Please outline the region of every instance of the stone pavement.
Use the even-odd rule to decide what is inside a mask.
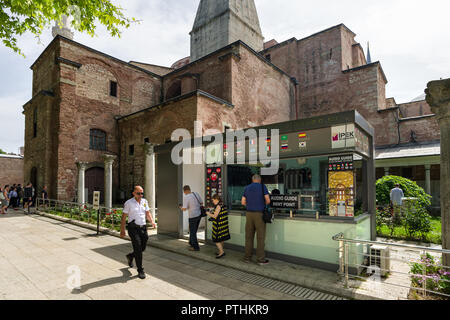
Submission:
[[[279,299],[284,300],[297,300],[301,298],[235,279],[227,274],[233,273],[233,269],[149,246],[144,254],[144,267],[148,277],[144,280],[138,279],[136,269],[129,269],[126,263],[125,254],[131,251],[130,241],[107,235],[95,236],[95,232],[85,228],[39,215],[26,216],[19,212],[9,211],[7,215],[0,215],[0,299],[53,299],[57,300],[90,299],[124,300],[129,299],[164,300],[201,300],[208,299],[247,300]],[[81,272],[81,289],[69,289],[67,284],[73,275],[72,271],[78,268]],[[325,297],[312,291],[310,297]],[[338,299],[328,295],[328,299]]]

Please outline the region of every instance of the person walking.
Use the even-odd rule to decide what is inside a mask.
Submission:
[[[46,208],[48,201],[48,194],[47,187],[45,184],[44,186],[41,193],[41,197],[44,209]]]
[[[256,174],[252,178],[252,183],[246,187],[241,201],[242,205],[246,207],[245,243],[245,253],[244,262],[249,263],[251,260],[253,253],[255,233],[256,233],[257,243],[256,257],[258,265],[266,265],[270,261],[266,259],[264,250],[265,244],[265,239],[266,225],[263,219],[263,213],[266,205],[270,205],[270,199],[267,187],[261,183],[261,176]]]
[[[390,199],[391,205],[393,208],[393,215],[394,219],[399,219],[401,215],[402,198],[404,197],[404,194],[402,189],[401,189],[399,184],[396,184],[394,188],[391,190],[390,195]]]
[[[133,266],[133,259],[135,259],[139,278],[144,280],[146,277],[142,263],[143,256],[142,254],[146,249],[148,238],[146,219],[150,221],[153,228],[157,228],[153,220],[147,200],[143,198],[144,192],[143,188],[140,186],[136,186],[133,193],[133,197],[126,202],[124,206],[121,224],[120,238],[125,238],[125,220],[128,215],[128,234],[131,239],[133,248],[133,252],[125,256],[131,269]]]
[[[221,198],[216,194],[212,197],[212,201],[215,207],[213,213],[207,211],[206,213],[212,221],[212,239],[215,243],[218,249],[218,252],[215,259],[219,259],[225,256],[224,247],[224,242],[231,239],[230,235],[228,223],[228,212],[226,206],[222,202]]]
[[[201,211],[200,207],[203,205],[203,201],[199,194],[191,191],[189,184],[183,187],[184,195],[183,204],[180,208],[183,212],[188,210],[189,220],[189,251],[199,251],[200,249],[198,242],[197,235],[198,228],[201,220]]]
[[[0,206],[1,214],[6,214],[6,211],[9,204],[8,201],[8,190],[7,192],[8,185],[6,185],[5,188],[1,189],[0,187]]]
[[[33,200],[33,188],[31,183],[28,183],[26,187],[24,189],[24,200],[23,198],[24,207],[24,211],[26,215],[27,213],[25,210],[28,209],[28,214],[29,212],[30,213],[29,209],[32,204]]]
[[[13,186],[10,190],[9,195],[10,203],[10,207],[12,207],[15,211],[19,210],[17,208],[17,199],[18,195],[16,189],[17,188]]]
[[[17,205],[20,209],[21,205],[23,207],[22,201],[23,197],[23,189],[21,184],[18,184],[17,191],[18,196],[17,199]]]

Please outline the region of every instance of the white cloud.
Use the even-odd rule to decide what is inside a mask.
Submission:
[[[373,60],[380,60],[389,81],[387,88],[387,97],[395,96],[398,102],[406,102],[423,93],[426,83],[430,80],[450,77],[450,44],[448,11],[450,13],[450,2],[446,0],[436,0],[425,2],[421,0],[385,0],[371,1],[343,0],[317,0],[312,2],[285,0],[255,0],[259,14],[262,30],[267,41],[274,38],[280,42],[295,37],[299,39],[338,24],[343,23],[357,34],[356,40],[364,46],[370,41]],[[126,10],[126,14],[142,20],[141,24],[132,26],[123,32],[122,38],[111,38],[103,27],[97,27],[98,36],[94,38],[77,33],[74,40],[126,61],[133,60],[168,66],[179,59],[188,56],[190,43],[189,33],[194,21],[199,0],[114,0]],[[50,29],[42,37],[42,44],[38,44],[32,36],[26,35],[18,42],[28,58],[24,59],[6,48],[0,46],[0,129],[8,128],[11,133],[6,140],[5,135],[0,135],[0,147],[8,145],[7,149],[14,152],[23,142],[23,116],[20,108],[31,97],[31,71],[29,67],[52,39]]]

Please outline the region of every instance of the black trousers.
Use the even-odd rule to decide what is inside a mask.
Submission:
[[[201,219],[201,216],[198,217],[189,219],[189,243],[195,250],[199,250],[199,246],[197,237],[197,233]]]
[[[147,228],[146,226],[140,227],[133,223],[129,223],[128,228],[128,234],[131,239],[133,248],[133,252],[128,255],[135,259],[138,272],[144,271],[142,264],[142,254],[145,250],[147,245],[148,237]]]

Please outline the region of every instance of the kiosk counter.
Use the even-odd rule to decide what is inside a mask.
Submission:
[[[192,184],[193,175],[203,177],[205,201],[207,208],[211,206],[211,197],[215,194],[219,194],[228,208],[231,239],[226,242],[226,247],[243,251],[245,243],[245,208],[241,203],[245,187],[250,184],[253,174],[262,175],[262,182],[267,186],[271,199],[270,207],[275,216],[273,222],[267,225],[266,232],[265,249],[268,257],[334,271],[338,270],[338,243],[331,238],[341,232],[348,238],[374,240],[376,236],[375,225],[375,188],[374,131],[370,124],[355,110],[341,113],[252,128],[259,132],[266,128],[268,135],[264,143],[247,135],[245,143],[233,142],[233,149],[223,135],[223,145],[201,147],[206,159],[206,164],[195,167],[191,165],[183,165],[185,173],[181,172],[183,184]],[[275,174],[268,175],[261,174],[261,170],[269,166],[259,159],[255,163],[253,155],[262,147],[266,149],[268,159],[276,147],[279,153],[279,164]],[[362,264],[365,248],[356,246],[349,249],[358,252],[356,264]],[[232,152],[240,161],[236,164],[224,160]],[[206,241],[211,242],[211,223],[206,223]],[[279,129],[279,136],[271,137],[272,129]],[[219,151],[226,157],[217,157]],[[202,170],[204,175],[198,175]],[[277,143],[272,139],[278,139]]]

